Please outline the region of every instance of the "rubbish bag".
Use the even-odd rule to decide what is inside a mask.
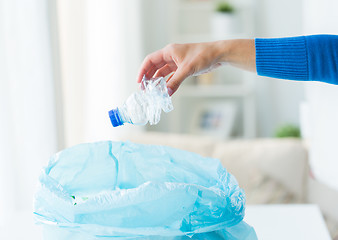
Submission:
[[[125,239],[148,240],[219,239],[257,239],[254,229],[243,221],[245,210],[245,196],[234,177],[223,168],[219,160],[200,156],[194,153],[163,146],[137,144],[130,142],[120,142],[105,141],[101,142],[81,144],[64,150],[54,155],[50,160],[48,165],[43,171],[39,179],[40,185],[35,197],[35,215],[37,222],[43,225],[44,233],[44,239],[56,240],[92,240]]]

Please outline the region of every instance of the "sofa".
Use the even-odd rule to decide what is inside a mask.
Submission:
[[[281,203],[296,203],[304,201],[306,189],[307,163],[307,150],[300,139],[273,139],[235,140],[221,141],[206,137],[190,135],[153,132],[148,132],[128,136],[124,139],[138,143],[149,144],[165,145],[185,150],[194,152],[206,157],[210,157],[219,159],[224,167],[235,176],[240,185],[244,190],[246,194],[248,204]]]

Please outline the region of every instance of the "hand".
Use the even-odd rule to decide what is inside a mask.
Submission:
[[[168,80],[167,84],[169,95],[172,95],[186,78],[190,76],[196,76],[210,71],[224,64],[228,63],[242,67],[252,69],[252,52],[254,52],[254,44],[253,40],[223,40],[225,41],[208,42],[204,43],[182,44],[171,44],[162,49],[148,55],[142,64],[140,69],[137,81],[140,82],[145,74],[147,78],[164,76],[174,73]],[[251,66],[246,66],[248,64]]]
[[[190,76],[195,76],[209,71],[221,65],[220,60],[217,55],[217,50],[214,45],[214,43],[200,43],[196,44],[171,44],[162,49],[155,52],[147,56],[144,61],[139,72],[138,81],[140,83],[144,74],[147,78],[156,77],[164,77],[174,72],[167,84],[169,95],[172,95],[186,78]]]

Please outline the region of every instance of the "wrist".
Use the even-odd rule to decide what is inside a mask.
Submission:
[[[225,63],[248,70],[256,71],[255,47],[254,39],[235,39],[233,40],[224,40],[216,42],[218,47],[219,57],[219,62],[223,64]]]
[[[233,40],[219,40],[221,41],[216,41],[215,44],[217,50],[216,51],[217,56],[216,56],[219,63],[223,64],[228,63],[230,63],[232,58],[231,54],[233,54],[233,49],[232,51],[233,45],[231,42]]]

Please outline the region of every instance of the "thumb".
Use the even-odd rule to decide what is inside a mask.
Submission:
[[[187,70],[183,68],[178,68],[174,74],[168,79],[167,84],[168,92],[169,96],[176,92],[176,91],[184,80],[189,76],[189,74]]]

